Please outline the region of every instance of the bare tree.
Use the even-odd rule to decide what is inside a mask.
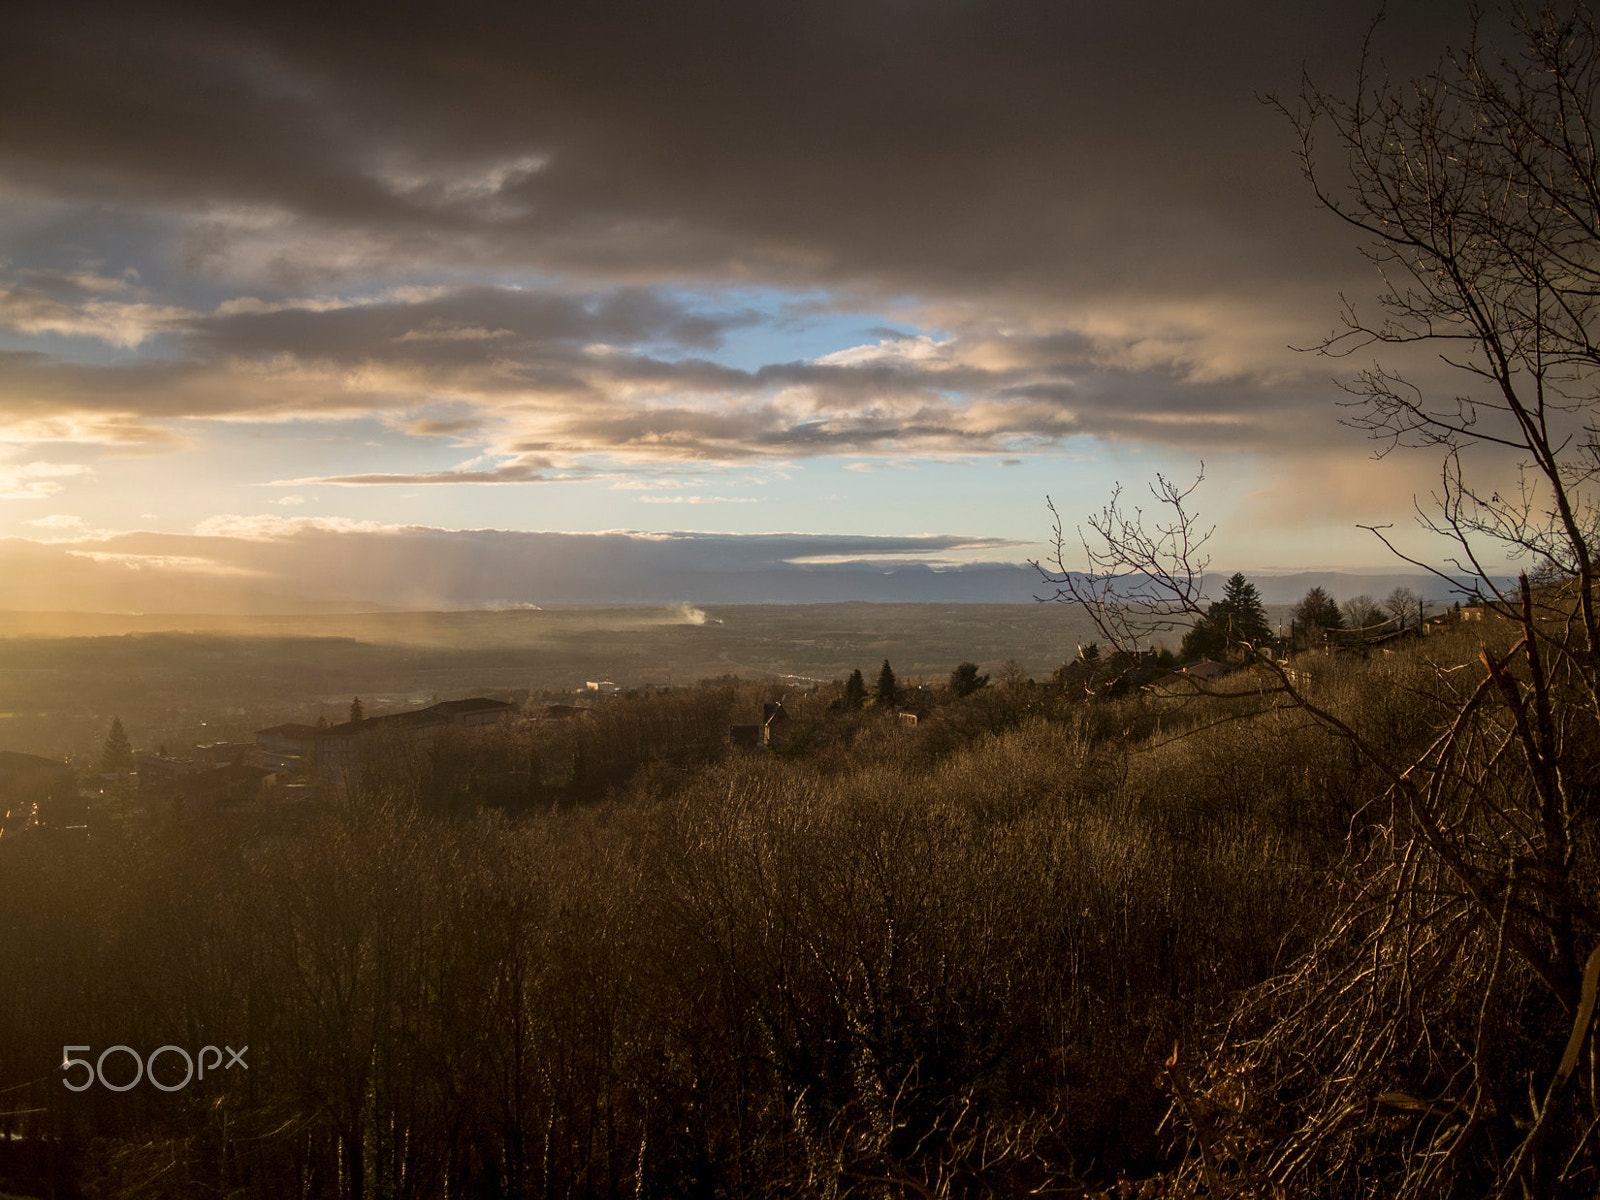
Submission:
[[[1406,558],[1458,586],[1462,576],[1513,624],[1505,645],[1484,646],[1476,672],[1441,671],[1414,709],[1424,748],[1405,752],[1364,736],[1274,663],[1257,661],[1279,698],[1347,741],[1383,782],[1383,796],[1352,829],[1345,914],[1299,965],[1248,1003],[1218,1064],[1280,1105],[1233,1138],[1216,1114],[1192,1117],[1214,1195],[1229,1171],[1253,1194],[1578,1196],[1600,1189],[1600,1051],[1591,1035],[1600,987],[1600,848],[1592,816],[1600,748],[1600,644],[1593,545],[1600,522],[1600,34],[1588,12],[1545,9],[1507,19],[1519,53],[1502,58],[1478,36],[1417,81],[1392,83],[1366,54],[1346,98],[1307,84],[1296,102],[1277,102],[1297,130],[1304,171],[1322,205],[1362,234],[1382,278],[1375,312],[1347,303],[1343,327],[1319,347],[1336,358],[1379,348],[1435,347],[1466,384],[1441,396],[1381,363],[1357,372],[1348,385],[1347,420],[1379,441],[1380,453],[1417,446],[1439,455],[1440,487],[1417,516],[1449,545],[1439,567]],[[1186,503],[1192,492],[1157,477],[1157,518],[1122,508],[1120,491],[1089,526],[1086,575],[1067,571],[1058,521],[1054,598],[1082,602],[1114,645],[1198,614],[1198,552],[1207,535]],[[1509,460],[1519,470],[1514,488],[1482,483],[1471,472]],[[1496,570],[1502,554],[1529,565],[1513,587]],[[1226,1162],[1226,1144],[1258,1147]]]
[[[1349,381],[1348,422],[1377,438],[1381,451],[1422,446],[1441,453],[1440,486],[1418,516],[1453,546],[1445,563],[1513,617],[1519,606],[1493,565],[1493,556],[1508,552],[1527,561],[1535,579],[1564,584],[1577,620],[1551,651],[1577,660],[1593,697],[1600,642],[1595,596],[1600,450],[1596,382],[1600,361],[1600,148],[1594,117],[1600,94],[1600,40],[1592,17],[1582,7],[1566,12],[1514,9],[1508,31],[1521,47],[1508,59],[1487,48],[1488,28],[1479,26],[1465,49],[1447,54],[1427,78],[1393,84],[1365,52],[1351,96],[1341,97],[1306,83],[1296,103],[1277,102],[1297,130],[1302,166],[1321,204],[1367,238],[1364,251],[1383,276],[1375,310],[1346,302],[1342,327],[1320,345],[1323,352],[1344,358],[1377,347],[1436,346],[1443,361],[1465,373],[1467,388],[1435,397],[1401,372],[1375,363]],[[1510,488],[1474,483],[1468,460],[1514,458],[1519,482]]]
[[[1410,587],[1400,586],[1392,590],[1385,600],[1383,606],[1395,620],[1402,631],[1414,625],[1420,625],[1424,609],[1422,597]]]
[[[1382,609],[1370,595],[1363,594],[1344,600],[1340,606],[1347,628],[1354,630],[1360,630],[1383,622]]]
[[[1587,816],[1594,755],[1600,748],[1600,636],[1595,601],[1596,485],[1600,472],[1600,146],[1600,34],[1587,11],[1512,10],[1506,25],[1519,50],[1505,58],[1486,44],[1504,31],[1484,24],[1425,77],[1397,85],[1364,53],[1352,93],[1342,97],[1306,83],[1296,104],[1279,104],[1297,130],[1304,171],[1322,205],[1362,234],[1382,280],[1375,311],[1346,302],[1343,327],[1320,346],[1330,356],[1427,345],[1463,374],[1465,386],[1441,396],[1382,363],[1360,370],[1348,384],[1347,420],[1379,441],[1380,452],[1419,446],[1440,455],[1440,485],[1418,517],[1450,546],[1439,575],[1469,578],[1521,632],[1510,648],[1483,650],[1477,683],[1440,683],[1434,741],[1409,765],[1359,745],[1389,777],[1389,817],[1375,832],[1346,920],[1288,982],[1266,993],[1278,1018],[1254,1048],[1298,1097],[1302,1125],[1268,1161],[1274,1179],[1351,1186],[1384,1136],[1348,1126],[1353,1105],[1407,1112],[1382,1189],[1387,1195],[1589,1195],[1600,1180],[1600,1096],[1591,1031],[1600,972],[1600,915],[1593,898],[1600,856]],[[1520,483],[1511,489],[1475,482],[1468,465],[1513,460]],[[1514,589],[1506,587],[1493,564],[1503,554],[1530,564]],[[1390,611],[1421,616],[1420,599],[1395,593]],[[1314,1047],[1318,1076],[1311,1079],[1290,1063]],[[1549,1034],[1527,1037],[1521,1023],[1539,1011]],[[1591,1064],[1585,1087],[1571,1087],[1580,1058]],[[1396,919],[1367,925],[1375,904]]]
[[[1204,548],[1215,528],[1199,527],[1187,503],[1204,478],[1203,462],[1194,481],[1185,486],[1158,474],[1149,490],[1156,507],[1149,518],[1140,506],[1126,507],[1119,484],[1101,512],[1088,520],[1089,531],[1077,530],[1088,572],[1076,572],[1067,567],[1068,543],[1058,511],[1046,500],[1054,521],[1050,564],[1032,563],[1053,593],[1039,599],[1080,604],[1088,612],[1103,637],[1115,650],[1132,655],[1155,635],[1190,628],[1202,615],[1204,574],[1210,560]]]

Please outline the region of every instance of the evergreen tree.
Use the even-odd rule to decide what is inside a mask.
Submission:
[[[876,704],[880,707],[891,707],[895,705],[899,695],[899,691],[895,675],[888,659],[885,659],[879,674],[875,696]]]
[[[1269,640],[1272,634],[1258,590],[1240,573],[1235,573],[1226,583],[1223,597],[1213,603],[1185,636],[1180,651],[1180,657],[1186,661],[1197,658],[1222,658],[1232,649],[1243,645],[1258,646]]]
[[[1312,587],[1292,611],[1291,620],[1300,643],[1306,645],[1318,644],[1323,642],[1325,631],[1343,629],[1344,619],[1339,606],[1321,587]]]
[[[1193,627],[1185,634],[1180,647],[1179,659],[1184,662],[1207,658],[1220,659],[1226,655],[1227,641],[1224,629],[1215,624],[1207,615],[1197,619]],[[1214,609],[1218,606],[1214,604],[1210,607]]]
[[[856,710],[863,707],[866,697],[866,688],[862,672],[858,668],[851,673],[846,682],[844,696],[844,708],[852,710]]]
[[[979,675],[977,663],[963,662],[952,673],[950,680],[950,688],[958,698],[967,696],[986,686],[989,681],[989,675]]]
[[[364,710],[359,695],[353,699],[350,706],[349,713],[349,722],[361,722],[364,718]]]
[[[130,742],[119,718],[115,717],[103,747],[101,766],[102,771],[110,773],[125,774],[133,770],[133,754]]]
[[[1214,623],[1225,630],[1229,647],[1241,644],[1259,645],[1271,639],[1272,633],[1258,590],[1240,573],[1235,573],[1227,582],[1222,600],[1207,610]]]

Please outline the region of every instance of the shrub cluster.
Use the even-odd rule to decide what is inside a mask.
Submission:
[[[718,686],[603,705],[593,716],[476,748],[444,746],[431,760],[379,764],[341,804],[273,834],[189,814],[65,844],[39,836],[0,847],[0,917],[10,932],[0,987],[0,1082],[16,1111],[0,1118],[0,1146],[44,1145],[85,1191],[137,1195],[372,1196],[982,1195],[1158,1172],[1168,1160],[1159,1064],[1176,1039],[1190,1044],[1238,993],[1286,966],[1315,936],[1325,912],[1314,878],[1343,836],[1354,773],[1340,745],[1298,732],[1288,718],[1229,719],[1264,707],[1254,693],[1175,710],[1141,694],[1092,705],[1026,686],[941,696],[919,725],[810,697],[791,745],[734,756],[713,732],[762,696]],[[119,1044],[147,1053],[161,1046],[249,1045],[249,1070],[215,1074],[180,1091],[67,1092],[55,1068],[65,1046]],[[40,1186],[44,1165],[15,1150],[0,1166],[17,1187]],[[507,773],[546,789],[543,802],[494,805]]]

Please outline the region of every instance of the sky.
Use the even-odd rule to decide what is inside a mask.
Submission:
[[[1379,285],[1349,230],[1316,206],[1296,159],[1293,128],[1264,98],[1295,99],[1303,73],[1335,91],[1349,83],[1375,10],[1307,3],[1097,5],[1023,0],[414,5],[65,2],[21,5],[0,48],[0,566],[37,606],[115,595],[121,581],[190,591],[233,583],[308,596],[351,593],[351,564],[384,555],[383,585],[515,555],[518,571],[473,587],[416,588],[405,602],[539,599],[537,575],[626,560],[637,572],[796,563],[1017,563],[1049,553],[1050,497],[1070,530],[1122,487],[1134,498],[1157,476],[1206,479],[1196,498],[1218,566],[1257,571],[1399,567],[1359,524],[1408,521],[1439,467],[1425,455],[1374,460],[1372,443],[1340,423],[1338,380],[1360,366],[1306,352],[1338,324],[1341,296],[1372,297]],[[1373,46],[1397,76],[1424,69],[1466,33],[1464,5],[1390,3]]]

